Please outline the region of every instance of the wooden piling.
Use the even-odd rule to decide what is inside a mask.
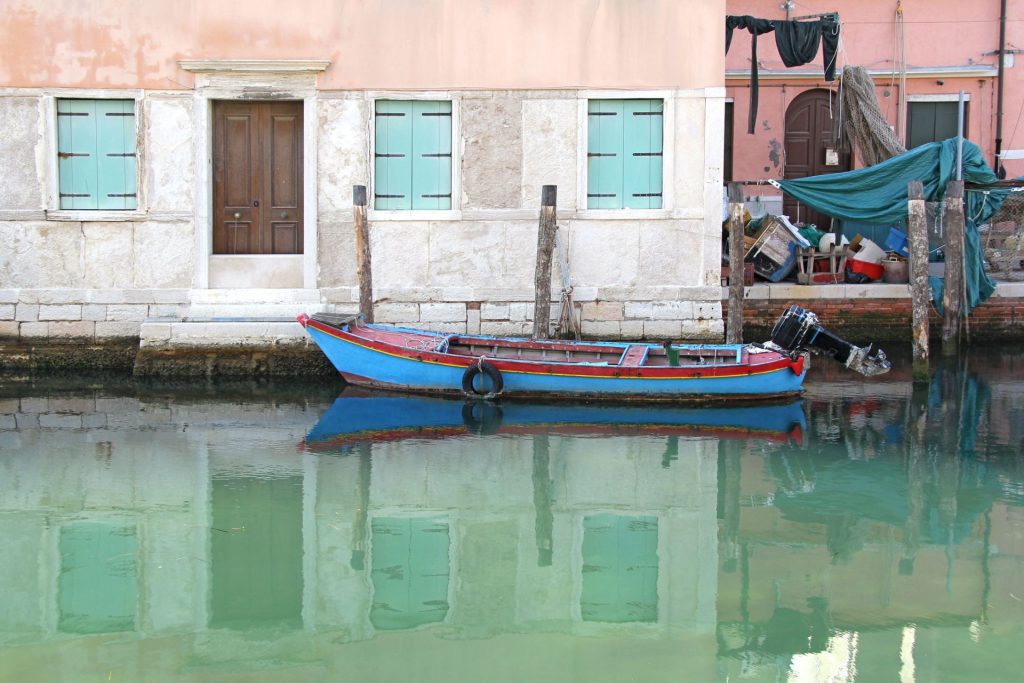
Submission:
[[[958,351],[964,292],[964,205],[963,201],[964,185],[963,181],[949,181],[947,185],[944,211],[945,259],[945,280],[943,304],[942,351],[944,355],[954,354]]]
[[[542,192],[537,248],[535,278],[534,339],[550,339],[551,272],[552,256],[556,231],[556,207],[557,185],[543,185]]]
[[[353,209],[355,229],[357,272],[359,287],[359,293],[360,311],[366,321],[372,323],[374,319],[372,285],[371,255],[367,208],[367,191],[366,186],[356,184],[353,188]]]
[[[729,292],[726,342],[731,343],[742,343],[743,337],[744,254],[744,208],[742,186],[738,183],[728,183],[728,195],[730,222],[729,235]]]
[[[923,186],[922,181],[910,181],[908,185],[908,231],[910,276],[912,300],[913,367],[913,381],[926,383],[929,379],[929,313],[931,305],[931,293],[928,280],[929,271],[928,260],[928,233]]]

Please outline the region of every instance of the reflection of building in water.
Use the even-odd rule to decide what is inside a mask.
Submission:
[[[863,387],[867,397],[858,397],[860,386],[824,387],[834,395],[810,397],[812,438],[803,449],[761,448],[751,443],[721,443],[719,466],[720,567],[717,612],[721,680],[959,680],[958,673],[977,672],[963,679],[983,680],[982,671],[1004,672],[1019,654],[1017,642],[1024,613],[1019,587],[1024,571],[1024,548],[1019,530],[1024,524],[1023,499],[1008,495],[1004,481],[1020,481],[1021,454],[992,428],[1024,407],[1024,398],[960,375],[953,383],[940,372],[931,390],[913,396],[909,384]],[[989,390],[1004,398],[997,411],[988,401]]]
[[[106,676],[109,670],[178,672],[344,665],[355,680],[380,670],[407,676],[406,665],[456,658],[466,674],[484,676],[499,662],[515,661],[527,676],[620,680],[641,665],[713,678],[717,528],[714,514],[716,442],[681,439],[678,459],[664,468],[665,439],[535,436],[482,441],[473,438],[377,444],[341,457],[296,453],[295,447],[319,415],[297,406],[182,404],[116,399],[24,400],[15,407],[25,428],[0,434],[0,537],[7,552],[0,555],[0,643],[6,667],[24,664],[50,680]],[[452,669],[430,664],[417,673],[422,680],[449,679]],[[477,646],[467,660],[459,641],[503,636],[499,644]],[[611,636],[640,636],[644,664],[636,664],[636,642]]]

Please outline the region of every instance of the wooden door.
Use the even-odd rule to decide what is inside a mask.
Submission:
[[[253,102],[219,101],[214,103],[213,167],[213,253],[218,254],[301,254],[303,250],[303,123],[301,102]]]
[[[839,118],[838,100],[832,91],[825,89],[813,89],[800,94],[787,109],[785,121],[785,178],[790,179],[846,171],[851,169],[851,154],[838,149],[836,141],[837,133],[835,129]],[[815,223],[822,231],[828,231],[831,224],[831,218],[798,202],[786,195],[783,201],[783,212],[794,222]],[[834,151],[837,156],[830,160],[830,151]]]

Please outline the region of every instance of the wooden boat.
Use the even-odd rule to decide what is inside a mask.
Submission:
[[[764,344],[662,344],[618,342],[579,342],[439,333],[365,323],[359,316],[299,315],[298,320],[338,370],[350,384],[400,391],[464,395],[475,398],[566,398],[620,400],[720,401],[774,399],[799,395],[807,370],[807,349],[824,351],[867,375],[889,370],[883,353],[872,356],[864,349],[849,344],[822,329],[814,315],[794,305],[778,322],[771,341]]]
[[[801,401],[764,405],[728,406],[621,405],[561,403],[555,411],[549,403],[511,402],[500,405],[477,401],[463,401],[440,397],[386,395],[348,386],[309,432],[302,444],[304,450],[321,454],[347,455],[352,447],[360,444],[397,442],[410,439],[437,440],[496,435],[513,436],[544,434],[566,436],[634,436],[755,440],[781,444],[801,444],[806,423]]]

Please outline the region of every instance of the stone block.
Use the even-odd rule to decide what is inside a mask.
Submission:
[[[98,321],[106,320],[107,316],[107,306],[103,304],[84,304],[82,307],[81,316],[83,320]]]
[[[169,340],[171,336],[171,323],[165,323],[143,322],[139,329],[139,335],[142,340]]]
[[[19,412],[20,408],[20,401],[16,398],[7,398],[5,399],[0,399],[0,413],[7,414],[13,414]]]
[[[71,429],[78,429],[82,428],[82,416],[74,414],[48,413],[43,413],[39,415],[39,427],[44,428]]]
[[[419,305],[419,321],[424,322],[466,322],[466,308],[464,304],[438,303],[424,303]]]
[[[490,98],[464,99],[462,103],[461,122],[463,145],[462,159],[463,175],[463,208],[518,208],[520,204],[520,189],[522,182],[523,144],[523,100],[516,96],[501,95]]]
[[[351,217],[352,197],[352,186],[358,184],[366,184],[369,177],[366,122],[372,102],[362,99],[327,99],[321,98],[317,105],[318,120],[317,155],[319,162],[317,197],[320,215],[334,221],[343,213]]]
[[[601,301],[599,302],[587,302],[582,305],[581,310],[582,319],[585,321],[622,321],[624,308],[622,303],[616,302]]]
[[[150,211],[192,212],[194,204],[194,184],[195,180],[193,144],[193,103],[191,99],[179,98],[161,98],[152,96],[146,98],[146,178],[148,202]]]
[[[5,245],[0,251],[0,287],[39,288],[69,288],[79,286],[82,278],[81,239],[81,224],[74,222],[35,222],[0,222],[0,244]],[[66,299],[57,303],[67,303],[81,299]]]
[[[682,327],[680,320],[646,320],[644,323],[644,338],[655,340],[673,340],[680,339]]]
[[[509,311],[508,320],[522,322],[529,320],[532,320],[532,305],[524,302],[509,303]]]
[[[11,320],[9,321],[0,321],[0,339],[16,339],[19,335],[19,331],[20,323],[16,321]]]
[[[32,413],[28,414],[20,413],[15,416],[16,419],[17,429],[23,431],[39,428],[39,417],[38,413]]]
[[[389,288],[417,290],[428,283],[429,231],[427,222],[398,222],[382,221],[373,224],[370,231],[371,240],[373,283],[375,291]]]
[[[587,320],[585,319],[581,321],[581,331],[584,336],[589,338],[608,339],[618,339],[621,333],[620,321],[598,320]]]
[[[496,320],[509,320],[510,305],[506,303],[504,304],[483,303],[481,306],[481,321]]]
[[[12,430],[17,429],[17,425],[16,416],[12,414],[0,414],[0,429],[5,430]]]
[[[318,273],[318,283],[321,288],[333,288],[358,285],[357,266],[355,244],[354,223],[344,221],[332,222],[320,220],[319,224]],[[377,258],[372,260],[371,269],[375,270]],[[347,200],[351,204],[351,199]]]
[[[44,321],[74,321],[81,320],[81,305],[75,304],[64,304],[62,305],[41,305],[39,308],[39,320]]]
[[[148,318],[167,318],[180,319],[184,314],[185,307],[177,304],[154,304],[149,306],[148,314]]]
[[[5,97],[0,98],[0,128],[4,133],[0,137],[0,159],[4,160],[3,171],[0,175],[0,207],[7,210],[28,209],[42,209],[44,205],[44,183],[40,181],[38,174],[42,172],[38,165],[43,159],[37,160],[37,145],[41,137],[39,97]]]
[[[17,304],[20,300],[20,293],[18,289],[0,289],[0,304]]]
[[[628,319],[639,319],[641,320],[653,318],[653,303],[645,301],[644,302],[625,302],[624,307],[624,317]]]
[[[14,320],[15,318],[16,305],[12,303],[13,304],[0,304],[0,320]]]
[[[569,267],[575,281],[593,287],[631,287],[637,285],[639,225],[629,221],[589,221],[573,221],[571,225],[568,255]],[[600,297],[615,301],[618,297]]]
[[[702,342],[714,342],[721,343],[725,335],[725,328],[724,321],[720,319],[705,319],[697,320],[683,321],[680,338],[686,340]]]
[[[49,323],[45,322],[20,322],[19,334],[21,338],[46,338],[49,334]]]
[[[631,340],[639,340],[643,338],[644,334],[644,321],[640,320],[625,320],[620,323],[620,335],[622,339]]]
[[[83,281],[89,287],[101,289],[120,289],[132,287],[132,270],[127,265],[131,263],[133,250],[134,224],[126,222],[112,222],[108,223],[82,223],[84,268]]]
[[[58,321],[48,323],[49,327],[49,337],[53,339],[92,339],[95,335],[95,326],[98,324],[91,321]]]
[[[82,427],[88,429],[102,429],[107,427],[107,418],[106,414],[100,413],[82,414]]]
[[[722,306],[721,302],[708,302],[704,303],[693,303],[693,309],[694,317],[698,319],[709,319],[713,320],[722,318]]]
[[[374,305],[374,321],[380,323],[402,323],[417,322],[419,319],[419,309],[417,304],[411,303],[382,303]]]
[[[478,287],[499,285],[505,282],[505,225],[497,221],[465,222],[438,222],[429,224],[429,247],[428,281],[431,286],[444,287]]]
[[[522,194],[521,207],[540,208],[541,187],[547,183],[558,186],[557,204],[560,209],[574,210],[577,206],[577,161],[578,101],[574,99],[529,99],[522,102],[522,129],[524,133],[522,143]]]
[[[40,413],[49,412],[49,403],[46,398],[30,397],[20,399],[20,405],[19,412],[24,413]]]
[[[527,336],[532,333],[533,327],[532,323],[500,321],[482,321],[480,333],[484,335],[493,336]]]
[[[651,320],[678,320],[690,319],[694,317],[693,304],[688,301],[660,301],[652,303]]]
[[[107,320],[112,321],[144,321],[149,315],[149,306],[145,304],[116,304],[107,306]]]
[[[108,339],[117,338],[131,338],[138,337],[141,323],[137,321],[100,321],[95,323],[95,336],[98,338]]]
[[[479,334],[481,327],[481,311],[477,308],[472,310],[467,310],[467,319],[466,328],[467,334]]]
[[[136,224],[135,229],[131,266],[133,283],[136,288],[149,289],[172,288],[186,288],[192,286],[195,257],[195,237],[192,223],[147,222]]]
[[[55,413],[90,413],[95,411],[95,400],[91,398],[81,397],[55,397],[48,400],[48,410],[44,412]]]

